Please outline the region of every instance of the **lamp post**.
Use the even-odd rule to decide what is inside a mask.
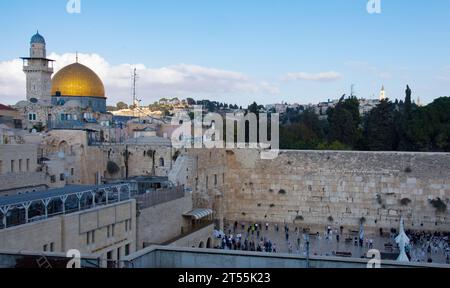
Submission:
[[[310,268],[309,258],[310,254],[310,241],[309,234],[306,234],[306,268]]]

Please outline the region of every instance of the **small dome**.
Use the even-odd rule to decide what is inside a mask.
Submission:
[[[33,44],[43,44],[45,45],[46,43],[44,37],[37,32],[36,34],[32,36],[30,43]]]

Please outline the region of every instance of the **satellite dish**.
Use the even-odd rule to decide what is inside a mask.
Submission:
[[[39,100],[35,98],[31,98],[30,101],[32,103],[37,103],[38,101]]]

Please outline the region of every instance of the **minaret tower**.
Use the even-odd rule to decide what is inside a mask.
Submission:
[[[385,90],[384,85],[383,85],[381,90],[379,100],[382,101],[387,99]]]
[[[53,73],[53,62],[55,61],[46,58],[46,43],[44,37],[37,32],[31,39],[30,46],[30,57],[23,57],[23,70],[26,75],[26,95],[28,101],[36,102],[37,101],[43,104],[51,104],[51,76]]]

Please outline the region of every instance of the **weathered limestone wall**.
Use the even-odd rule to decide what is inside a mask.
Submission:
[[[168,176],[169,172],[172,167],[172,147],[167,147],[152,145],[122,145],[103,146],[95,147],[90,147],[91,150],[101,150],[105,168],[108,161],[114,161],[120,168],[120,172],[114,175],[110,175],[107,170],[101,172],[108,178],[124,178],[126,175],[126,169],[125,152],[128,151],[128,177],[139,176],[161,176],[163,177]],[[100,153],[97,151],[92,151],[95,153]],[[153,150],[155,154],[153,156]]]
[[[0,195],[13,195],[22,192],[33,192],[33,190],[39,190],[47,185],[47,179],[45,173],[39,172],[38,173],[37,156],[38,145],[18,144],[12,145],[0,145]]]
[[[146,144],[120,144],[114,145],[92,146],[88,146],[87,135],[85,131],[67,130],[53,130],[49,134],[45,141],[45,154],[53,161],[48,165],[62,165],[63,169],[62,173],[66,174],[66,180],[68,184],[75,184],[90,185],[102,183],[102,178],[111,178],[116,179],[125,178],[126,174],[126,169],[125,152],[128,148],[128,177],[147,175],[145,176],[168,176],[169,172],[172,167],[172,158],[173,154],[172,147]],[[118,166],[120,171],[111,176],[106,169],[108,161],[114,161]],[[149,155],[149,151],[155,151],[154,159]],[[56,173],[57,179],[59,179],[59,174]],[[160,159],[164,159],[163,164]]]
[[[212,248],[216,247],[218,241],[213,236],[214,228],[214,224],[211,224],[188,235],[184,237],[177,240],[168,246],[181,247],[204,248]]]
[[[194,208],[209,208],[214,210],[214,217],[217,221],[218,227],[223,227],[223,220],[225,213],[223,205],[224,194],[227,189],[226,178],[228,168],[227,165],[227,152],[223,149],[191,149],[184,153],[184,157],[189,159],[188,163],[192,163],[192,167],[190,170],[191,175],[187,178],[187,187],[190,187],[193,191]]]
[[[164,243],[178,236],[182,233],[182,228],[188,226],[188,220],[183,218],[182,214],[192,210],[192,198],[191,194],[186,194],[185,197],[144,209],[138,211],[137,224],[138,232],[137,241],[138,249],[144,248],[144,243],[149,245],[160,244]]]
[[[247,149],[217,152],[208,158],[208,151],[190,151],[199,156],[198,183],[192,186],[198,199],[209,198],[214,204],[209,206],[222,209],[220,213],[216,212],[216,218],[223,217],[230,220],[266,221],[326,225],[358,226],[361,218],[365,218],[367,228],[397,228],[399,219],[402,214],[409,228],[450,230],[449,212],[439,214],[428,201],[440,197],[449,206],[450,190],[450,154],[438,153],[392,153],[304,151],[284,151],[274,160],[261,160],[258,151]],[[207,187],[205,180],[207,175],[210,180],[212,174],[216,173],[220,166],[225,173],[225,186]],[[401,204],[402,198],[405,202],[412,201],[406,206]],[[223,197],[214,197],[222,192]],[[218,155],[227,155],[223,159]],[[213,193],[214,189],[221,192]]]

